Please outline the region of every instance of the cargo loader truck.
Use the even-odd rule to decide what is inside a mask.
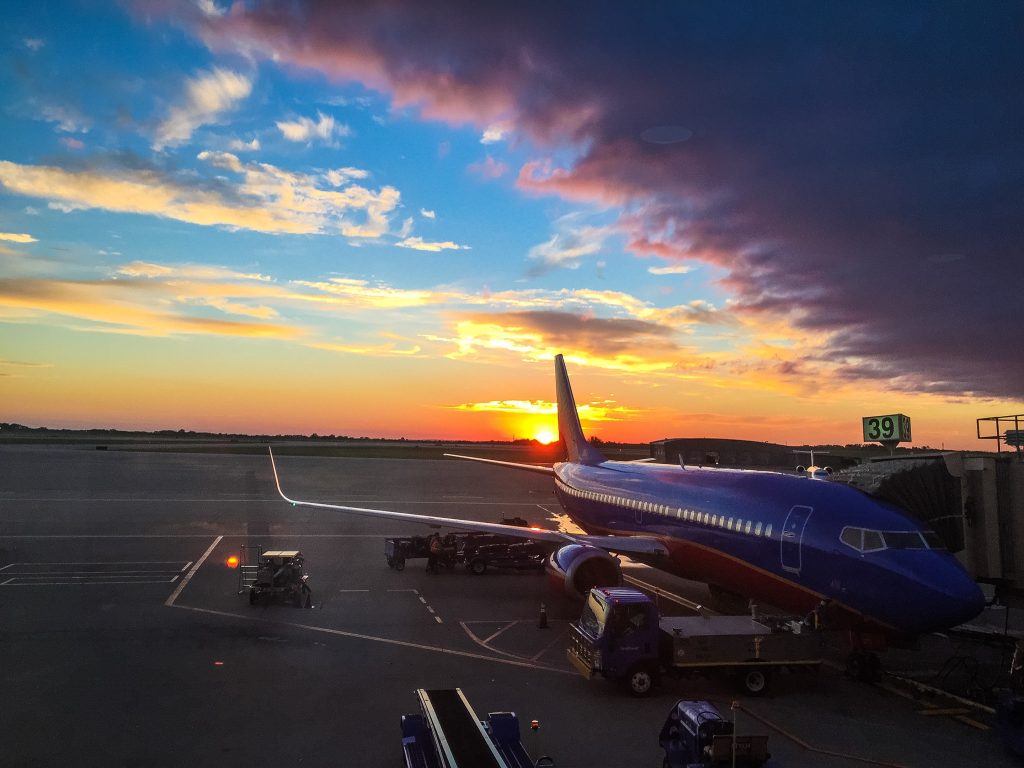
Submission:
[[[634,696],[646,696],[664,675],[702,674],[725,670],[735,673],[744,690],[751,695],[761,695],[768,689],[772,673],[781,669],[814,671],[822,664],[821,635],[797,621],[765,623],[751,616],[713,616],[706,613],[685,617],[661,617],[652,599],[639,590],[617,587],[595,587],[590,591],[580,620],[570,625],[569,662],[588,679],[597,675],[624,683]]]

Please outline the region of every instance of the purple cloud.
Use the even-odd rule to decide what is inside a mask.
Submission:
[[[575,163],[561,168],[531,162],[518,175],[522,189],[624,206],[620,226],[634,252],[673,260],[699,259],[722,266],[739,311],[783,313],[800,327],[836,335],[830,355],[848,377],[890,378],[907,390],[1017,398],[1024,396],[1024,334],[1018,292],[1024,213],[1024,48],[1018,39],[1024,12],[1015,4],[674,4],[626,8],[585,3],[479,4],[396,1],[372,4],[313,2],[235,4],[223,17],[197,14],[189,21],[212,49],[246,51],[377,88],[424,117],[485,128],[499,121],[543,149],[572,143],[582,150]]]

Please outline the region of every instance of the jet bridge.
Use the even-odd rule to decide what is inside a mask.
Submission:
[[[930,526],[977,580],[1015,590],[1024,590],[1024,465],[1016,455],[962,452],[945,452],[931,455],[916,454],[873,461],[835,473],[832,478],[900,506]]]

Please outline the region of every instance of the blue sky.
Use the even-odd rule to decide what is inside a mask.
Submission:
[[[912,411],[927,442],[974,446],[974,418],[1023,410],[1018,304],[1023,157],[1019,7],[758,4],[662,6],[535,5],[378,3],[37,2],[4,18],[0,126],[0,378],[10,422],[477,437],[505,436],[519,418],[534,428],[550,409],[550,357],[564,352],[592,408],[590,429],[611,438],[652,440],[665,431],[778,440],[856,442],[862,414]]]

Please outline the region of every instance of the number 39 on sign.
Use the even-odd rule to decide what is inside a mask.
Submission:
[[[882,416],[863,417],[863,441],[868,442],[911,442],[911,419],[907,416],[900,413]]]

